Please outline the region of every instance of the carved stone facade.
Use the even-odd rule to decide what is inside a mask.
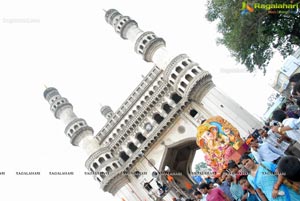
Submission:
[[[85,164],[86,168],[94,174],[94,179],[99,182],[102,189],[130,201],[139,200],[171,200],[172,196],[178,198],[179,194],[188,196],[185,183],[193,183],[191,176],[191,164],[197,149],[196,142],[196,128],[204,119],[217,114],[222,116],[238,128],[243,137],[252,129],[262,124],[236,103],[217,89],[211,79],[211,74],[201,68],[186,55],[182,54],[172,57],[167,54],[164,40],[156,37],[153,32],[144,32],[138,28],[137,23],[126,16],[121,15],[118,11],[111,9],[105,15],[106,21],[113,26],[122,39],[128,39],[135,43],[135,50],[138,54],[142,54],[145,61],[153,62],[155,65],[117,111],[113,111],[107,106],[102,107],[101,112],[106,118],[107,122],[104,126],[96,135],[92,137],[92,129],[88,127],[85,121],[76,117],[72,110],[72,106],[66,99],[61,97],[56,89],[52,88],[45,89],[45,97],[51,106],[56,118],[62,119],[66,126],[66,133],[71,139],[74,146],[80,145],[90,154]],[[155,192],[159,189],[156,182],[169,186],[167,192],[160,196]],[[168,183],[165,174],[156,174],[164,172],[166,166],[171,174],[173,172],[174,182]],[[61,106],[57,106],[57,98],[64,101]]]

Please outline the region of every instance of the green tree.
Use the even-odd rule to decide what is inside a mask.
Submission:
[[[292,53],[296,47],[299,47],[300,41],[300,14],[299,9],[291,9],[285,10],[288,13],[280,14],[274,14],[277,9],[272,9],[268,11],[263,9],[254,8],[254,12],[250,12],[243,15],[241,14],[243,1],[245,5],[246,1],[237,0],[208,0],[207,5],[208,10],[205,17],[211,22],[216,21],[218,32],[222,34],[222,37],[217,39],[217,43],[225,45],[229,50],[232,56],[239,62],[245,65],[250,72],[256,69],[263,70],[264,74],[266,71],[266,67],[273,55],[275,49],[279,51],[284,58]],[[255,0],[257,1],[248,2],[250,6],[256,3],[266,4],[277,3],[284,3],[288,4],[292,1],[282,0]],[[299,8],[300,8],[299,0],[292,3],[298,3]]]

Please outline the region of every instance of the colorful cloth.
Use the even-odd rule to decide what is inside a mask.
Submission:
[[[299,185],[298,185],[295,183],[288,181],[290,180],[285,179],[281,182],[290,189],[294,190],[296,192],[300,195],[300,192]],[[273,174],[276,170],[275,168],[278,166],[274,166],[270,167],[273,169],[271,171],[270,168],[267,167],[262,164],[260,164],[261,166]]]
[[[236,184],[232,182],[230,187],[230,191],[235,201],[236,200],[241,200],[241,199],[244,194],[244,192],[242,188],[239,184]]]
[[[223,197],[224,193],[223,191],[218,188],[214,188],[210,191],[211,192],[207,194],[206,199],[208,201],[225,201],[227,200]]]
[[[234,199],[230,191],[230,184],[226,181],[222,182],[222,184],[218,187],[231,199],[229,200],[234,200]]]
[[[255,177],[251,176],[253,175],[248,175],[247,179],[248,179],[249,182],[253,187],[255,189],[259,188],[264,193],[268,200],[273,201],[293,201],[300,200],[300,194],[298,194],[293,190],[289,188],[283,184],[282,183],[278,191],[284,192],[284,195],[279,195],[276,199],[272,198],[272,192],[274,184],[277,182],[277,176],[273,174],[269,171],[270,169],[273,173],[274,172],[277,166],[275,164],[268,162],[262,162],[262,164],[267,168],[265,168],[260,165],[259,166],[256,173]],[[268,168],[269,170],[265,169]]]
[[[261,200],[258,196],[257,194],[252,194],[249,192],[247,192],[247,201],[261,201]]]

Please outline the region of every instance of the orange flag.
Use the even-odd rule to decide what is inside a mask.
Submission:
[[[189,182],[185,181],[184,183],[186,188],[189,190],[192,189],[192,186]]]
[[[174,180],[173,176],[169,175],[167,175],[167,179],[170,183],[174,181]]]

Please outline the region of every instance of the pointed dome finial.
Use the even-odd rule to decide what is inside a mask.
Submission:
[[[43,95],[44,93],[44,98],[48,101],[55,95],[59,95],[59,93],[56,88],[52,87],[46,87],[46,90],[45,88]]]
[[[106,105],[103,106],[101,105],[100,111],[103,116],[107,119],[110,119],[114,114],[114,113],[111,108],[112,107],[110,107]]]

